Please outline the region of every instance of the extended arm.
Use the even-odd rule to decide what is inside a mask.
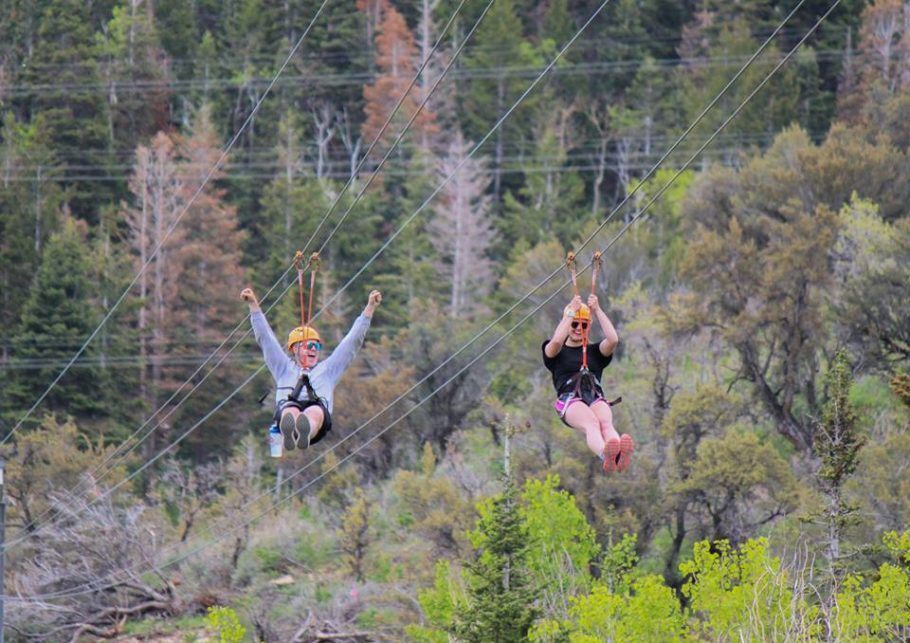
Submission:
[[[350,365],[363,342],[370,325],[372,316],[381,301],[381,293],[375,290],[370,293],[368,302],[361,315],[357,318],[349,331],[329,357],[325,361],[326,373],[334,382],[338,381],[346,368]]]
[[[554,331],[550,340],[544,348],[545,355],[549,358],[553,358],[558,355],[570,333],[572,318],[564,314],[562,318]],[[581,305],[581,300],[580,296],[575,296],[567,307],[576,313]]]
[[[248,288],[242,291],[241,296],[249,305],[251,323],[256,340],[262,351],[268,369],[276,381],[281,377],[287,368],[290,360],[275,336],[273,331],[263,313],[252,289]]]
[[[612,355],[619,341],[618,333],[610,320],[604,311],[600,308],[598,299],[596,295],[590,294],[588,300],[588,305],[596,317],[605,337],[599,344],[599,349],[602,355],[607,356]]]

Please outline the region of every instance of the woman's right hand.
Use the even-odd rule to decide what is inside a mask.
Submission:
[[[572,310],[572,312],[578,312],[578,311],[582,305],[582,300],[580,295],[576,295],[570,302],[568,308]]]

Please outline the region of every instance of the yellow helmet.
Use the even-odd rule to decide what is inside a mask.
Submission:
[[[566,307],[564,314],[568,317],[580,321],[584,321],[591,322],[591,312],[588,306],[582,303],[580,307],[574,314],[570,307]]]
[[[293,345],[300,342],[310,340],[315,340],[321,343],[321,339],[317,331],[313,328],[309,326],[301,326],[293,329],[288,335],[287,346],[288,351],[292,350]]]

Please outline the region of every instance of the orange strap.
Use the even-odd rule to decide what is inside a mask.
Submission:
[[[299,298],[301,321],[301,326],[307,327],[312,315],[313,294],[315,289],[315,279],[319,261],[318,253],[313,253],[304,266],[302,263],[303,255],[301,251],[298,251],[295,256],[294,261],[297,267],[299,294]],[[308,303],[308,307],[304,309],[304,295],[303,274],[308,268],[310,271],[310,290]]]
[[[566,265],[570,272],[575,296],[581,296],[577,284],[576,258],[574,252],[567,253]],[[588,323],[588,327],[582,330],[582,370],[587,370],[587,348],[589,340],[590,328],[593,323],[593,317]],[[596,278],[602,264],[602,257],[599,251],[594,254],[592,262],[591,293],[594,296],[596,287]]]

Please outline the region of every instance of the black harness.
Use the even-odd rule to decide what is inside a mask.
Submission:
[[[572,396],[585,401],[596,399],[598,396],[603,397],[603,391],[596,378],[590,370],[585,367],[583,367],[567,381],[564,390],[570,385],[572,386]],[[604,398],[608,405],[613,406],[620,403],[623,397],[619,396],[610,402]]]
[[[315,401],[320,399],[317,395],[309,379],[308,372],[304,370],[301,374],[294,388],[288,397],[288,401],[297,401],[300,394],[303,388],[306,388],[308,400],[312,400]]]

